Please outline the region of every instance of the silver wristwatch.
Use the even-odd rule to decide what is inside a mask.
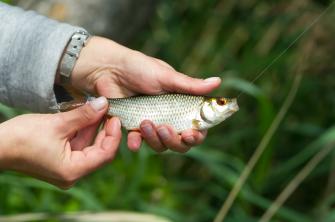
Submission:
[[[80,52],[84,46],[86,46],[87,43],[90,36],[88,32],[84,31],[76,31],[72,36],[66,48],[60,63],[59,69],[60,77],[61,84],[69,84],[72,72],[72,71],[79,56]]]

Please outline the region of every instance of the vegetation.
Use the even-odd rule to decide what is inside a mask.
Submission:
[[[31,178],[11,172],[0,173],[0,215],[11,215],[29,212],[44,212],[54,214],[69,212],[88,211],[96,212],[116,210],[126,210],[160,215],[174,221],[188,222],[222,220],[218,213],[246,166],[250,175],[240,182],[241,189],[233,200],[225,218],[227,222],[244,221],[288,221],[292,222],[335,221],[334,201],[335,197],[335,157],[332,151],[335,139],[335,89],[334,63],[335,53],[334,32],[335,5],[325,0],[266,1],[262,0],[215,0],[199,1],[181,0],[177,1],[161,1],[149,27],[130,46],[153,56],[163,59],[182,72],[198,77],[221,76],[224,80],[222,87],[212,95],[238,96],[240,111],[222,124],[210,130],[206,142],[183,155],[170,152],[158,155],[144,145],[139,153],[128,152],[124,141],[116,161],[80,181],[75,187],[67,191],[63,191]],[[0,112],[3,120],[15,116],[19,112],[0,105]],[[254,166],[248,162],[258,146],[259,155]],[[271,212],[262,218],[263,214],[272,205]],[[277,196],[285,189],[284,193],[276,200]]]

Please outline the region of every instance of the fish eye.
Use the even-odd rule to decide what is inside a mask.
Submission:
[[[226,105],[227,101],[225,98],[218,98],[217,97],[216,102],[219,106],[223,106]]]

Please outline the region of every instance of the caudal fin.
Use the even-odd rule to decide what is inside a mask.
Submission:
[[[52,107],[50,107],[50,109],[56,112],[64,112],[72,110],[77,108],[85,104],[86,102],[87,101],[82,101],[74,100],[72,101],[59,103],[56,105]]]

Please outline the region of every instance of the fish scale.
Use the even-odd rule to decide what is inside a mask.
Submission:
[[[221,97],[215,97],[199,96],[180,94],[162,94],[164,95],[149,96],[145,95],[141,96],[136,96],[124,98],[108,99],[109,103],[108,115],[119,117],[119,118],[123,127],[129,130],[138,130],[142,121],[145,120],[150,120],[156,125],[166,124],[171,126],[179,133],[187,129],[206,130],[220,123],[229,117],[239,109],[236,98],[232,99]],[[77,108],[85,104],[85,101],[77,101],[64,102],[59,104],[55,107],[53,109],[63,112]],[[91,101],[95,97],[89,97],[87,101]]]
[[[155,125],[166,124],[174,126],[175,130],[178,132],[188,129],[193,128],[193,121],[199,112],[200,107],[206,97],[202,96],[196,96],[180,94],[163,94],[165,95],[149,96],[138,96],[116,99],[109,99],[110,108],[109,109],[109,115],[119,117],[121,121],[122,126],[129,130],[138,129],[141,122],[146,119],[151,120]]]

